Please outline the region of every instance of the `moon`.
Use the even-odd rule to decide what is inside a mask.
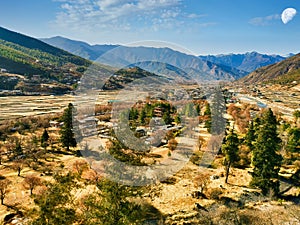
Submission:
[[[286,9],[282,12],[281,17],[283,23],[286,24],[292,20],[297,13],[297,10],[293,8],[288,8]]]

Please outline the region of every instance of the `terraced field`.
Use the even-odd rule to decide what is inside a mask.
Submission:
[[[0,97],[0,121],[7,119],[12,119],[29,116],[46,114],[53,113],[61,112],[65,108],[69,102],[73,102],[74,100],[73,96],[67,95],[62,96],[18,96]]]

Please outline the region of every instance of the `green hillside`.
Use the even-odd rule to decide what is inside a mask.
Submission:
[[[59,59],[61,64],[67,63],[72,63],[74,64],[83,66],[84,65],[89,65],[88,61],[80,57],[76,56],[61,49],[54,47],[39,40],[19,33],[8,30],[4,28],[0,27],[0,39],[14,44],[12,47],[15,48],[16,46],[20,46],[24,47],[18,50],[23,51],[29,50],[27,49],[33,50],[28,52],[27,53],[31,54],[35,52],[35,53],[41,52],[45,54],[39,55],[38,53],[39,57],[46,57],[46,58],[50,56],[51,60],[57,61]],[[37,50],[37,52],[33,51],[36,50]],[[37,56],[36,54],[34,55]]]
[[[80,79],[87,67],[91,65],[91,62],[78,56],[72,54],[58,48],[54,47],[34,38],[29,37],[0,27],[0,66],[2,73],[0,74],[1,78],[6,83],[0,84],[0,90],[20,90],[24,92],[61,93],[72,90]],[[8,74],[15,74],[24,75],[24,79],[19,79],[20,82],[13,86],[11,84],[11,78]],[[51,90],[44,87],[51,86]],[[7,85],[8,82],[11,85]]]
[[[36,39],[14,32],[8,30],[0,27],[0,67],[5,68],[8,72],[13,73],[25,75],[31,75],[36,74],[54,78],[57,77],[57,73],[63,66],[67,64],[71,67],[73,66],[75,71],[83,71],[82,67],[86,67],[90,65],[89,61],[77,56],[71,54],[65,51],[51,46]],[[56,70],[56,74],[52,71]]]

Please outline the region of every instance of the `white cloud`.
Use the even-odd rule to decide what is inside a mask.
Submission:
[[[289,8],[285,9],[282,13],[281,18],[283,23],[286,24],[292,20],[297,13],[296,9],[292,8]]]
[[[54,1],[61,2],[61,9],[56,18],[55,26],[76,30],[80,29],[91,30],[100,29],[110,31],[118,30],[119,31],[133,29],[150,29],[154,30],[165,29],[171,29],[177,26],[181,26],[185,22],[197,20],[202,15],[192,14],[187,15],[182,11],[183,1],[181,0],[130,0],[132,1],[124,0],[52,0]]]
[[[252,18],[249,22],[250,24],[258,26],[264,26],[269,25],[273,22],[272,21],[278,20],[280,19],[280,15],[278,14],[273,14],[275,15],[271,15],[264,17],[258,17]]]
[[[202,15],[193,13],[192,14],[188,14],[187,17],[192,19],[199,18],[204,16],[206,15]]]

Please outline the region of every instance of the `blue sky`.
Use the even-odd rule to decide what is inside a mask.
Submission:
[[[124,44],[147,40],[155,40],[172,43],[183,47],[196,54],[242,53],[248,51],[257,51],[262,53],[279,54],[296,53],[300,52],[300,14],[296,15],[289,23],[285,24],[281,21],[281,14],[283,10],[290,7],[300,11],[300,1],[294,0],[176,0],[134,0],[130,1],[122,0],[9,0],[1,1],[0,26],[36,37],[50,37],[59,35],[72,39],[85,41],[94,44]]]

